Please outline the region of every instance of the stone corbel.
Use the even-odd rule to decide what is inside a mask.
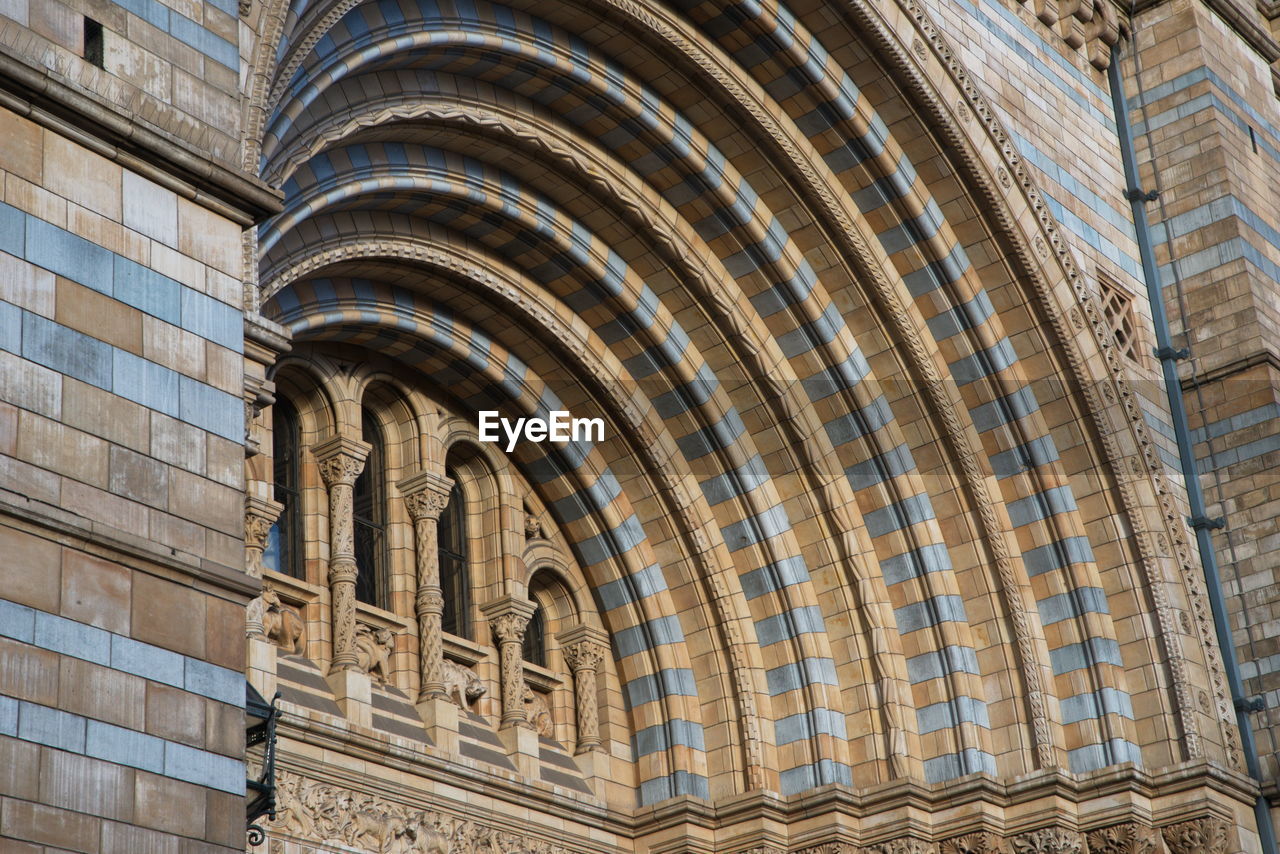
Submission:
[[[275,384],[267,378],[271,368],[281,356],[291,349],[286,329],[255,314],[246,313],[244,321],[244,374],[242,394],[245,408],[245,455],[250,458],[261,452],[261,446],[255,426],[257,416],[262,410],[274,402]]]

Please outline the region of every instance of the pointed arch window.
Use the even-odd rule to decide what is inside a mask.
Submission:
[[[301,427],[297,410],[287,398],[280,396],[272,405],[273,498],[284,507],[269,531],[267,547],[263,556],[263,564],[269,569],[300,579],[306,577],[303,557],[300,470]]]
[[[362,439],[370,448],[364,467],[354,486],[353,497],[354,544],[357,567],[356,596],[358,601],[378,607],[386,607],[388,602],[386,515],[386,459],[383,435],[372,412],[362,408]]]
[[[441,515],[438,527],[438,551],[441,588],[444,601],[442,624],[443,631],[458,636],[471,639],[470,614],[470,581],[467,563],[465,512],[465,499],[454,472],[448,471],[447,475],[455,480],[448,504]]]

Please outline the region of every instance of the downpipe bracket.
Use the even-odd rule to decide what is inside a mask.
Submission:
[[[1180,361],[1190,358],[1190,352],[1189,348],[1175,348],[1166,345],[1161,347],[1153,348],[1153,354],[1159,359],[1163,361]]]
[[[1125,191],[1124,196],[1126,200],[1131,201],[1151,202],[1156,201],[1159,197],[1159,192],[1154,190],[1152,191],[1144,191],[1139,188],[1130,188]]]
[[[1264,699],[1259,697],[1244,698],[1242,697],[1235,700],[1235,707],[1238,712],[1245,713],[1256,713],[1265,710],[1266,706]]]

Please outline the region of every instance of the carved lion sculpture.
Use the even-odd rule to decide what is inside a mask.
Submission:
[[[446,696],[461,708],[467,711],[471,711],[471,704],[486,692],[486,688],[484,684],[474,671],[445,657],[443,664],[443,674],[446,687]]]
[[[387,628],[374,629],[359,623],[355,638],[356,653],[359,667],[379,682],[387,682],[390,677],[390,658],[394,650],[394,634]]]
[[[304,654],[305,648],[304,629],[305,625],[298,611],[282,602],[274,589],[264,589],[261,597],[263,609],[262,617],[263,631],[267,638],[289,654],[300,655]]]
[[[526,684],[522,697],[527,719],[531,726],[538,734],[549,738],[554,736],[554,722],[548,705],[545,698]]]

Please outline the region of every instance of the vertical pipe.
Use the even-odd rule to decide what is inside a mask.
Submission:
[[[1127,188],[1144,277],[1146,282],[1156,340],[1156,354],[1160,358],[1186,489],[1193,527],[1202,564],[1218,641],[1235,710],[1248,772],[1261,785],[1256,748],[1221,586],[1221,581],[1210,529],[1219,526],[1208,520],[1189,431],[1176,365],[1179,355],[1173,350],[1160,279],[1150,235],[1145,207],[1149,200],[1141,188],[1120,65],[1120,50],[1113,50],[1108,75]],[[1264,797],[1260,793],[1253,807],[1264,854],[1278,854],[1269,808]]]

